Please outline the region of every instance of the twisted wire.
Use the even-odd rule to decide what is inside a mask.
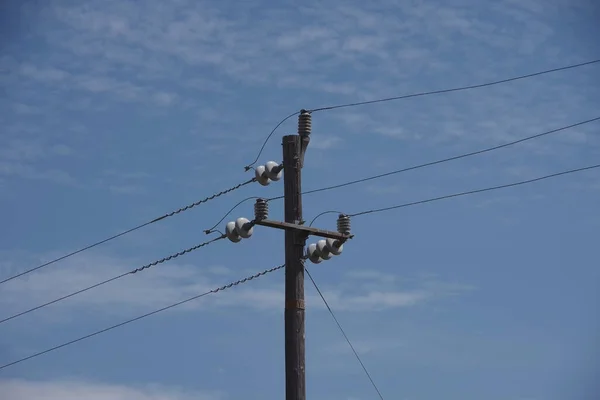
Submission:
[[[190,209],[201,204],[208,202],[218,197],[236,190],[255,181],[255,177],[230,188],[214,194],[210,196],[157,218],[104,239],[49,261],[38,266],[4,279],[0,281],[0,285],[12,280],[33,272],[62,260],[66,259],[75,255],[93,248],[150,225]]]
[[[188,205],[177,210],[173,211],[158,218],[151,222],[155,222],[164,219],[188,210],[194,207],[212,200],[216,198],[236,190],[244,186],[256,181],[256,177],[225,190],[221,191],[203,199]]]
[[[211,240],[192,247],[173,254],[166,257],[130,271],[128,274],[134,274],[157,265],[176,258],[188,253],[196,250],[211,244],[226,237],[224,234],[220,236],[215,238]]]
[[[117,328],[173,308],[214,293],[228,289],[272,272],[283,268],[284,264],[276,267],[260,272],[244,279],[239,280],[228,285],[223,286],[172,304],[142,315],[94,332],[89,334],[42,351],[33,354],[0,366],[0,370],[23,362],[51,352],[90,338]]]
[[[254,279],[272,272],[276,271],[285,267],[285,264],[283,264],[263,271],[255,274],[251,276],[245,278],[220,287],[215,289],[211,290],[211,293],[216,293],[241,284],[245,283]]]
[[[77,295],[114,281],[124,277],[141,271],[170,260],[208,245],[218,240],[225,238],[225,234],[211,240],[161,259],[124,273],[79,290],[42,304],[0,320],[0,324],[51,305]]]

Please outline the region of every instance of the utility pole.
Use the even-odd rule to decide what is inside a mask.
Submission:
[[[305,400],[306,396],[305,377],[305,307],[304,284],[304,269],[303,260],[305,243],[308,235],[303,231],[287,229],[285,233],[285,355],[286,391],[286,400]],[[309,141],[310,125],[310,115],[303,110],[299,117],[298,135],[283,136],[284,203],[286,223],[302,224],[302,210],[301,179],[304,154]]]
[[[255,225],[285,230],[285,309],[284,313],[285,339],[285,356],[286,400],[306,400],[305,369],[305,307],[304,284],[304,260],[308,259],[314,263],[318,263],[342,252],[344,242],[353,237],[350,231],[350,221],[347,215],[339,215],[337,224],[338,228],[336,232],[305,226],[302,215],[301,172],[304,162],[304,155],[310,141],[311,125],[311,115],[307,110],[301,110],[298,119],[298,134],[283,136],[283,160],[282,165],[272,161],[255,168],[256,181],[264,186],[279,179],[283,170],[284,185],[285,221],[281,222],[268,219],[268,202],[264,199],[257,199],[255,206],[255,219],[251,221],[245,218],[239,218],[226,224],[225,234],[232,242],[236,243],[251,236]],[[304,251],[306,242],[310,235],[325,238],[309,246],[306,255]]]

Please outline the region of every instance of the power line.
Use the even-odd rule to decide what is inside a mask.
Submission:
[[[364,105],[392,101],[409,98],[438,94],[469,90],[479,88],[491,86],[510,82],[556,72],[580,67],[593,64],[600,62],[600,59],[590,61],[537,72],[504,79],[485,83],[458,87],[432,91],[415,93],[411,94],[373,100],[343,104],[322,107],[309,110],[310,112],[314,112],[330,110]]]
[[[575,64],[518,76],[490,82],[479,84],[429,91],[419,92],[410,94],[372,100],[367,101],[350,103],[322,107],[306,110],[310,113],[358,106],[386,102],[410,98],[469,90],[506,83],[538,76],[551,73],[585,66],[593,64],[599,63],[600,59]],[[247,165],[245,168],[246,171],[250,170],[260,157],[266,145],[274,133],[285,121],[294,116],[300,114],[301,111],[290,114],[277,124],[267,137],[263,143],[258,154],[252,163]]]
[[[219,221],[210,228],[209,228],[204,231],[207,235],[208,234],[215,232],[218,225],[239,206],[245,202],[249,200],[256,199],[260,198],[256,196],[250,196],[240,201],[230,209],[229,210]]]
[[[423,200],[387,207],[358,212],[351,214],[347,214],[348,216],[353,217],[376,213],[383,212],[395,209],[407,207],[456,197],[457,197],[490,191],[527,184],[543,180],[565,175],[593,169],[600,167],[600,164],[596,164],[591,166],[569,170],[540,177],[521,181],[513,183],[501,185],[480,189],[457,193],[429,199]]]
[[[178,302],[172,304],[142,315],[94,332],[89,334],[48,349],[0,366],[0,370],[20,363],[42,355],[76,343],[134,322],[159,313],[211,294],[216,293],[247,282],[259,277],[278,270],[284,268],[286,265],[281,265],[263,271],[231,283],[203,293]]]
[[[377,393],[380,399],[384,400],[383,396],[372,378],[365,365],[361,359],[358,353],[355,349],[351,342],[328,303],[309,271],[305,266],[305,270],[310,279],[318,293],[338,327],[347,342],[361,366],[366,375]]]
[[[414,97],[439,94],[472,89],[495,85],[551,73],[598,63],[600,59],[561,67],[486,83],[432,91],[379,99],[361,102],[350,103],[317,108],[308,111],[315,112],[391,101]],[[252,179],[235,186],[167,214],[114,235],[72,252],[0,281],[0,284],[2,284],[50,265],[115,239],[182,212],[230,192],[238,189],[256,180]],[[257,162],[265,147],[268,141],[277,129],[286,121],[301,112],[295,112],[290,114],[280,121],[270,133],[265,140],[258,154],[253,162],[246,166],[246,170],[251,169],[253,165]],[[325,188],[303,193],[306,194],[313,193],[320,191],[329,190],[329,188]],[[348,183],[343,185],[344,186],[359,182],[360,181]],[[377,178],[373,177],[366,180]],[[400,171],[392,173],[399,173]]]
[[[315,221],[319,218],[324,215],[336,213],[337,214],[343,214],[342,212],[334,210],[327,210],[329,211],[325,211],[318,214],[312,219],[309,225],[310,226],[312,226]]]
[[[56,299],[37,306],[11,316],[0,320],[0,324],[48,306],[85,292],[124,277],[144,270],[178,257],[206,246],[212,243],[225,238],[225,236],[221,236],[211,240],[173,254],[169,256],[124,273],[87,287]]]
[[[463,196],[484,192],[522,185],[556,177],[573,173],[594,169],[600,167],[600,164],[591,166],[575,169],[557,173],[536,178],[517,182],[508,184],[495,186],[486,188],[463,192],[422,200],[383,208],[358,212],[351,214],[346,214],[350,217],[354,217],[373,213],[377,213],[391,210],[401,208],[413,206],[446,199]],[[338,214],[345,214],[340,211],[329,210],[320,213],[313,218],[311,225],[319,218],[324,215],[337,213]]]
[[[339,184],[311,190],[306,191],[302,193],[304,195],[327,191],[369,181],[389,176],[443,163],[469,157],[493,151],[531,140],[535,139],[565,130],[600,120],[600,117],[594,118],[558,128],[499,145],[459,155],[438,160],[380,174]],[[278,197],[272,198],[268,200],[280,199],[282,196]]]
[[[302,192],[302,195],[307,195],[327,191],[370,181],[393,175],[423,168],[465,158],[497,150],[515,145],[524,142],[536,139],[555,133],[600,120],[600,117],[596,117],[554,129],[502,144],[438,160],[408,167],[372,176],[334,185]],[[208,234],[214,232],[214,230],[232,211],[245,202],[249,200],[259,198],[255,196],[251,196],[242,200],[235,205],[213,226],[204,232]],[[267,201],[279,200],[284,198],[284,196],[278,196],[267,199]],[[330,214],[338,211],[327,211],[322,214]],[[315,217],[310,225],[322,215],[320,214]]]
[[[65,259],[103,244],[130,233],[152,224],[186,211],[194,207],[212,200],[216,198],[236,190],[255,181],[254,178],[217,193],[171,212],[147,222],[107,238],[84,247],[72,252],[59,257],[35,267],[0,281],[0,285],[12,280],[33,272]]]
[[[536,139],[579,126],[594,122],[600,120],[600,117],[596,117],[554,129],[502,144],[438,160],[408,167],[343,183],[324,187],[310,190],[302,192],[302,196],[336,189],[378,179],[389,176],[444,163],[469,157],[497,150],[515,145],[524,142]],[[245,202],[252,199],[256,199],[259,197],[253,196],[242,200],[230,209],[212,228],[205,230],[205,233],[212,233],[217,226],[234,210],[239,206]],[[284,198],[284,196],[278,196],[267,199],[267,201],[279,200]],[[340,213],[336,211],[327,211],[321,214]],[[322,214],[316,216],[311,225],[318,218]]]
[[[279,127],[290,118],[296,115],[300,114],[300,112],[293,112],[295,113],[290,114],[280,121],[272,130],[266,138],[263,143],[256,157],[253,162],[244,167],[246,171],[251,170],[253,165],[257,163],[266,145],[272,136]]]

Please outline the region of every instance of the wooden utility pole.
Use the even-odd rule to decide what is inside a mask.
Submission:
[[[306,400],[305,369],[305,308],[304,285],[304,249],[307,238],[311,235],[336,240],[331,245],[335,248],[354,236],[349,232],[349,225],[342,223],[342,229],[338,228],[338,232],[329,231],[303,225],[301,186],[301,171],[304,161],[304,155],[310,141],[311,125],[311,117],[309,112],[301,110],[298,120],[298,135],[283,136],[283,162],[280,166],[275,163],[267,168],[263,166],[256,168],[257,179],[268,184],[270,178],[276,181],[275,177],[283,168],[284,186],[285,221],[281,222],[268,219],[268,208],[266,199],[258,199],[255,206],[255,219],[251,224],[285,230],[285,309],[284,314],[285,324],[285,356],[286,400]],[[238,237],[230,240],[239,241]]]
[[[303,262],[304,250],[307,234],[298,230],[286,229],[285,237],[285,334],[286,400],[305,400],[306,396],[305,377],[305,309],[304,286],[304,269]],[[302,139],[300,135],[283,136],[283,160],[284,182],[285,222],[295,224],[300,224],[302,220],[301,173],[302,157],[303,159]]]

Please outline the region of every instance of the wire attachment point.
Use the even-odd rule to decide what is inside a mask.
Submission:
[[[298,118],[298,134],[304,137],[310,135],[312,130],[312,117],[310,112],[304,109],[302,109]]]
[[[351,223],[350,218],[349,216],[344,214],[340,214],[337,221],[337,231],[340,233],[348,235],[351,233]]]
[[[255,213],[255,220],[259,221],[263,220],[268,219],[268,212],[269,210],[267,201],[264,199],[261,198],[257,199],[254,207]]]

